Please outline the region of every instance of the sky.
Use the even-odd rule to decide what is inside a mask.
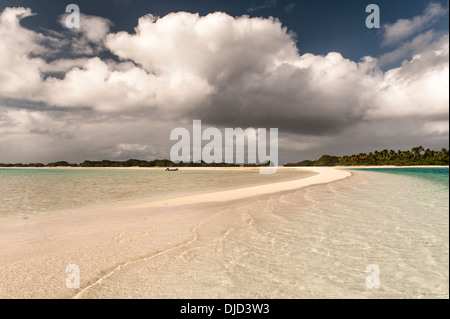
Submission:
[[[221,1],[207,0],[179,1],[105,0],[71,2],[78,5],[81,12],[80,29],[66,27],[66,2],[53,0],[0,0],[0,163],[69,161],[77,163],[87,160],[125,160],[131,158],[146,160],[167,158],[175,142],[170,140],[171,130],[180,127],[190,129],[194,120],[201,120],[204,128],[279,128],[279,162],[284,163],[317,158],[324,154],[343,155],[387,149],[404,150],[417,146],[439,150],[449,146],[449,1],[407,1],[317,0],[297,1],[285,0]],[[380,7],[380,28],[366,28],[366,6],[373,3]]]

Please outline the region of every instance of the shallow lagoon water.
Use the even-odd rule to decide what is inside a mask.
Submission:
[[[448,183],[397,172],[354,171],[354,177],[328,184],[312,186],[292,192],[260,197],[256,200],[245,203],[237,203],[217,210],[193,229],[194,239],[185,245],[172,248],[163,254],[133,263],[103,280],[101,284],[84,291],[82,296],[88,298],[143,298],[255,298],[449,298],[449,202]],[[371,264],[379,269],[379,288],[367,287],[366,280],[371,274],[365,271]],[[127,284],[131,278],[140,285],[131,287]]]
[[[125,205],[194,194],[199,194],[216,191],[283,181],[310,176],[310,172],[290,170],[281,170],[272,175],[260,175],[258,170],[252,171],[215,170],[211,171],[183,169],[177,172],[165,172],[164,169],[159,170],[133,169],[116,170],[102,169],[0,169],[0,221],[42,215],[48,215],[94,207],[98,208]]]

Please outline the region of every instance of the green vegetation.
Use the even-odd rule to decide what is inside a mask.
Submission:
[[[380,166],[384,165],[403,166],[409,166],[428,165],[432,166],[439,165],[449,165],[449,154],[447,149],[443,149],[440,151],[435,151],[428,149],[426,150],[421,146],[413,148],[411,151],[403,151],[385,150],[367,154],[363,153],[356,155],[339,157],[326,155],[322,156],[320,159],[313,161],[308,160],[296,163],[285,164],[286,167],[299,166]]]
[[[20,168],[33,167],[33,168],[46,167],[47,165],[40,163],[32,163],[26,164],[20,163],[10,164],[6,164],[0,163],[0,167],[16,167]]]
[[[298,166],[380,166],[384,165],[403,166],[430,165],[430,166],[441,165],[449,166],[449,153],[447,149],[443,149],[440,151],[435,151],[418,146],[409,151],[403,151],[385,150],[367,154],[363,153],[356,155],[339,157],[327,155],[323,155],[320,159],[312,161],[308,160],[296,163],[292,163],[283,165],[287,167]],[[17,167],[21,168],[32,167],[87,167],[85,168],[100,167],[104,168],[111,167],[210,167],[237,167],[242,166],[237,164],[217,163],[208,164],[203,161],[200,163],[175,163],[169,160],[160,160],[146,161],[134,159],[124,161],[112,161],[108,160],[96,161],[85,161],[80,164],[74,164],[64,161],[60,161],[46,164],[38,163],[34,163],[24,164],[20,163],[10,164],[4,164],[0,163],[0,167]],[[244,167],[254,167],[269,166],[271,162],[266,162],[258,165],[254,164],[245,164]]]
[[[85,161],[78,166],[83,167],[214,167],[237,166],[233,164],[226,164],[222,163],[218,164],[208,164],[202,161],[201,163],[184,163],[182,162],[178,164],[166,159],[162,160],[146,161],[134,159],[129,160],[120,162],[121,161],[111,161],[107,160],[99,161]]]
[[[60,161],[58,162],[50,163],[45,166],[50,167],[73,167],[78,165],[76,164],[71,164],[65,161]]]
[[[126,161],[112,161],[108,160],[96,161],[85,161],[80,164],[74,164],[64,161],[60,161],[46,164],[38,163],[23,164],[23,163],[8,164],[4,164],[0,163],[0,167],[16,167],[23,168],[32,167],[36,168],[43,167],[80,167],[91,168],[124,167],[122,168],[129,167],[239,167],[240,165],[222,163],[218,163],[208,164],[202,161],[201,163],[184,163],[182,162],[177,164],[167,159],[163,160],[146,161],[134,159],[131,159]],[[269,164],[265,163],[260,166],[267,165]]]

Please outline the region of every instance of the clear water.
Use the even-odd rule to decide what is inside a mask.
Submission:
[[[121,205],[176,197],[191,194],[199,194],[207,192],[295,179],[311,175],[309,172],[292,171],[280,171],[272,175],[261,175],[256,171],[215,171],[181,170],[177,172],[167,172],[163,170],[119,170],[97,169],[0,169],[0,221],[19,218],[26,218],[38,215],[48,215],[85,208]]]
[[[224,208],[195,227],[195,239],[187,245],[169,250],[160,256],[125,267],[104,281],[101,286],[87,290],[85,297],[162,298],[449,298],[449,215],[448,170],[397,169],[385,171],[355,171],[352,178],[325,185],[319,185],[280,195],[267,196],[256,201]],[[369,265],[377,265],[380,271],[380,288],[371,288],[365,284],[369,274],[365,271]],[[125,289],[130,277],[140,284],[132,289]]]
[[[181,223],[173,228],[165,224],[160,232],[148,226],[128,235],[120,233],[116,238],[94,245],[87,245],[78,250],[44,256],[35,265],[52,265],[59,262],[61,269],[74,260],[84,269],[94,260],[96,265],[110,259],[110,264],[85,273],[91,283],[103,276],[102,283],[83,290],[83,298],[357,298],[449,298],[449,196],[448,169],[400,169],[354,170],[351,178],[324,185],[318,185],[281,194],[276,194],[215,206],[203,212],[190,212],[190,218],[182,219],[186,211],[181,211]],[[257,175],[215,175],[197,176],[199,187],[211,189],[219,182],[233,187],[252,178],[261,178]],[[371,289],[366,286],[368,265],[378,265],[380,272],[380,288]],[[126,178],[128,172],[107,173],[108,182]],[[136,191],[135,182],[138,176],[149,176],[142,172],[130,175],[130,188]],[[92,178],[101,184],[88,187],[95,194],[105,179]],[[174,181],[180,189],[189,188],[190,183]],[[22,278],[12,269],[9,277],[21,282]],[[164,189],[164,179],[157,179],[157,189]],[[40,192],[49,193],[48,186]],[[73,175],[69,180],[74,183]],[[177,236],[176,244],[172,239]]]
[[[424,179],[437,183],[444,185],[448,188],[449,186],[449,167],[407,167],[403,168],[373,168],[359,169],[363,171],[396,174],[412,177]]]

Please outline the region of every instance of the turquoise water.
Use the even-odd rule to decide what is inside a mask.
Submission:
[[[93,298],[192,298],[270,299],[275,298],[438,298],[449,299],[449,202],[448,183],[444,182],[447,169],[399,169],[383,170],[352,170],[353,177],[331,183],[312,186],[293,191],[230,204],[217,209],[194,227],[194,239],[184,246],[168,249],[167,254],[123,267],[98,285],[86,291],[84,297]],[[372,265],[379,269],[379,288],[367,287],[368,273],[367,268]],[[130,277],[140,285],[128,290]]]
[[[176,281],[177,285],[164,291],[164,297],[193,297],[185,292],[190,290],[189,278],[201,278],[205,284],[199,284],[195,297],[237,298],[449,298],[449,214],[448,169],[399,168],[386,170],[354,171],[351,178],[327,184],[312,186],[277,196],[268,196],[267,199],[229,209],[198,231],[201,237],[216,225],[230,225],[219,232],[220,239],[201,244],[182,255],[180,268],[168,272],[166,277],[158,275],[149,288],[158,287],[157,282],[171,277],[175,273],[186,273],[190,275]],[[376,265],[380,272],[380,288],[371,289],[366,286],[368,265]],[[126,278],[132,277],[138,272],[127,273]],[[146,276],[153,275],[149,272],[138,282],[144,282]]]
[[[407,167],[405,168],[377,168],[359,169],[357,170],[368,171],[386,173],[397,174],[424,179],[433,182],[449,186],[449,167]]]
[[[100,284],[87,289],[82,297],[91,298],[183,298],[187,299],[220,298],[240,299],[303,298],[449,298],[449,197],[448,168],[392,168],[386,169],[352,170],[353,177],[331,183],[306,187],[299,190],[228,203],[207,209],[203,216],[189,223],[177,225],[188,233],[183,245],[169,246],[162,254],[154,244],[175,230],[164,223],[160,233],[153,223],[129,234],[125,231],[101,246],[93,245],[67,252],[67,262],[61,262],[61,268],[72,262],[74,254],[81,260],[104,259],[103,250],[111,256],[124,253],[124,257],[113,257],[122,265],[102,280]],[[235,172],[205,172],[185,171],[175,174],[153,171],[28,171],[5,172],[0,170],[0,193],[2,206],[15,207],[16,214],[45,200],[44,207],[79,205],[81,198],[87,205],[97,198],[101,203],[108,199],[115,203],[123,197],[128,200],[132,194],[139,197],[157,189],[156,195],[169,194],[175,190],[182,192],[212,190],[216,187],[234,187],[240,183],[268,182],[266,178],[253,173]],[[380,276],[380,288],[367,288],[368,265],[377,265]],[[32,278],[28,271],[41,267],[31,267],[27,260],[26,275],[20,277],[11,267],[0,269],[21,284],[26,276]],[[35,265],[58,263],[62,258],[60,253],[35,259]],[[292,178],[292,173],[285,176],[276,174],[275,178]],[[8,286],[8,282],[0,280],[0,289]],[[3,191],[9,187],[8,196]],[[98,272],[92,276],[98,280]]]
[[[280,171],[272,175],[260,175],[258,171],[208,171],[183,169],[178,172],[165,172],[164,169],[159,170],[133,169],[10,169],[0,169],[0,221],[23,218],[41,215],[48,215],[80,209],[131,204],[215,191],[295,179],[310,176],[311,172],[289,171]]]

